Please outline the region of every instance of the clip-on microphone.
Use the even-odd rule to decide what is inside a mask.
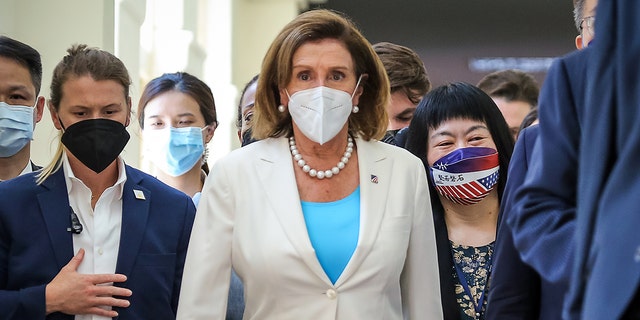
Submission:
[[[76,214],[70,206],[70,213],[71,211],[70,218],[70,223],[71,223],[69,228],[67,228],[67,231],[75,234],[79,234],[83,231],[83,227],[79,220],[78,216]]]

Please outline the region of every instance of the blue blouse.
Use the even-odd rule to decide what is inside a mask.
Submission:
[[[334,285],[348,263],[357,245],[359,233],[360,211],[360,188],[358,186],[353,193],[345,198],[331,202],[311,202],[301,201],[302,209],[307,229],[311,243],[316,252],[316,255],[322,267],[329,278]]]

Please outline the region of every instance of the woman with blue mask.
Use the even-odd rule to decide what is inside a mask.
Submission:
[[[442,304],[445,319],[483,319],[490,289],[489,284],[500,202],[507,177],[507,170],[514,144],[507,125],[500,111],[490,97],[475,86],[465,83],[451,83],[437,88],[426,94],[418,106],[408,130],[405,148],[421,159],[427,171],[436,232]]]
[[[203,81],[185,71],[175,73],[167,73],[150,81],[145,87],[139,103],[138,117],[143,133],[144,155],[156,168],[156,174],[159,180],[191,196],[197,207],[199,201],[204,180],[209,171],[206,161],[206,145],[212,138],[218,123],[213,95],[211,90]],[[234,273],[229,293],[227,319],[241,319],[244,307],[242,282]]]
[[[202,81],[196,77],[183,72],[165,74],[150,81],[145,87],[140,99],[138,116],[142,131],[144,147],[143,155],[152,163],[156,170],[154,173],[160,180],[192,197],[197,206],[204,179],[209,170],[206,161],[206,145],[212,138],[217,125],[217,119],[213,95],[209,87]]]

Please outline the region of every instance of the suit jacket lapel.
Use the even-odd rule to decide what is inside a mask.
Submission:
[[[256,160],[255,166],[257,175],[269,202],[291,244],[296,250],[303,260],[318,277],[331,286],[331,283],[316,257],[315,251],[311,245],[302,212],[298,190],[296,186],[292,160],[288,148],[288,140],[284,138],[266,140],[262,143],[264,147],[263,152]]]
[[[47,230],[56,258],[59,268],[61,268],[67,264],[74,255],[72,233],[67,231],[71,222],[70,218],[71,211],[69,203],[67,190],[64,178],[64,171],[61,169],[54,173],[42,183],[41,188],[47,189],[37,194],[37,198]]]
[[[126,275],[130,274],[139,251],[144,234],[144,230],[146,226],[149,212],[151,197],[150,191],[141,186],[142,177],[133,171],[127,165],[126,169],[127,179],[125,183],[122,196],[122,224],[120,242],[116,269],[116,273],[120,273]],[[134,190],[138,190],[144,193],[144,199],[138,199],[134,193]]]
[[[339,278],[336,282],[336,286],[340,285],[356,272],[373,247],[378,235],[378,231],[382,220],[384,216],[391,181],[392,161],[383,153],[378,152],[373,143],[364,142],[360,139],[356,139],[359,167],[361,200],[360,201],[360,227],[358,243],[355,251],[345,269]]]

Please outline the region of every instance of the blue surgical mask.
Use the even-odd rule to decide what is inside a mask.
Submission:
[[[32,141],[34,124],[34,107],[28,106],[10,105],[4,102],[0,102],[0,158],[10,157],[14,155],[24,148],[26,144]]]
[[[145,148],[145,156],[159,169],[171,176],[177,177],[184,174],[190,170],[196,165],[201,163],[205,151],[202,131],[207,128],[191,127],[177,128],[169,127],[160,130],[154,129],[147,129],[143,130],[143,136]]]

